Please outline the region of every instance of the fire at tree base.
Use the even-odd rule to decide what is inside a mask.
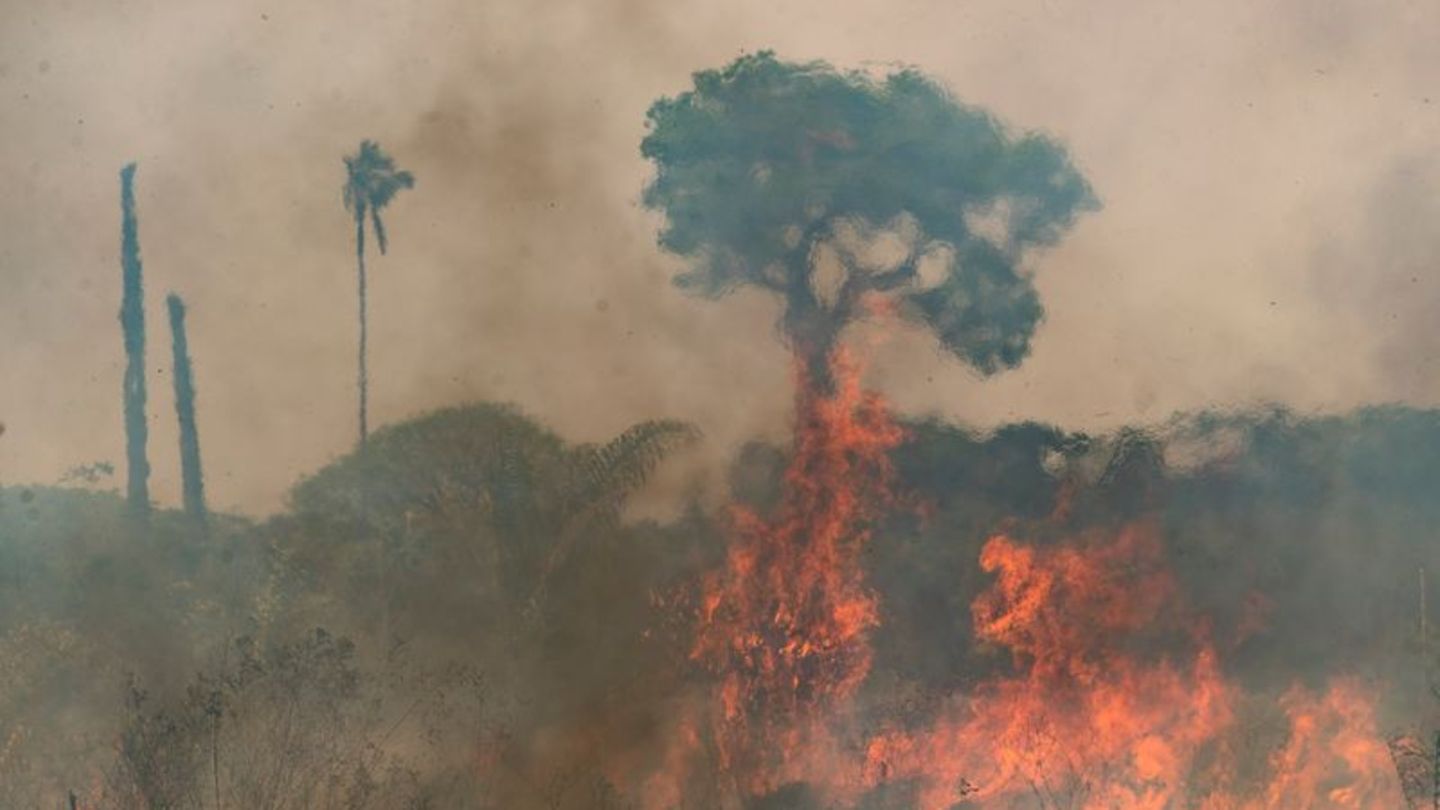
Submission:
[[[1042,530],[1030,541],[1016,533],[992,536],[980,549],[979,563],[991,583],[970,605],[974,639],[1004,661],[994,676],[929,701],[926,717],[897,710],[865,686],[873,663],[872,633],[885,619],[885,606],[865,580],[866,547],[887,511],[912,511],[923,521],[925,506],[894,490],[889,453],[905,436],[880,397],[861,388],[859,363],[839,352],[831,363],[833,389],[826,393],[802,382],[797,398],[796,432],[779,503],[766,515],[735,506],[726,560],[699,585],[692,663],[708,674],[708,691],[677,710],[659,769],[634,780],[648,809],[701,806],[756,807],[1079,808],[1086,810],[1253,810],[1416,807],[1432,788],[1422,744],[1382,729],[1377,713],[1384,684],[1344,675],[1317,684],[1293,683],[1273,694],[1249,691],[1226,673],[1224,653],[1263,620],[1263,614],[1224,632],[1191,606],[1170,567],[1161,529],[1149,519],[1063,536]]]

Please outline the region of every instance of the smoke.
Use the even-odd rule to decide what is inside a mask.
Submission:
[[[1402,288],[1380,299],[1345,296],[1315,268],[1362,233],[1386,196],[1373,181],[1410,159],[1425,177],[1440,105],[1425,103],[1436,57],[1421,33],[1434,27],[1431,7],[1209,4],[1138,15],[1125,4],[816,5],[605,3],[426,4],[315,4],[284,11],[247,2],[216,11],[163,2],[86,14],[14,3],[4,9],[0,121],[10,135],[0,153],[3,277],[0,377],[40,382],[0,388],[0,416],[10,427],[0,451],[6,481],[55,481],[74,464],[124,460],[115,400],[124,362],[114,338],[114,171],[130,158],[145,163],[137,201],[145,216],[146,272],[153,289],[183,289],[197,316],[190,322],[192,349],[206,360],[206,443],[213,505],[261,513],[277,508],[288,485],[348,448],[354,345],[350,228],[339,199],[340,157],[362,137],[376,137],[426,184],[391,215],[396,250],[375,265],[373,369],[376,424],[466,399],[514,400],[576,439],[600,439],[639,419],[663,415],[697,420],[709,439],[702,458],[665,475],[658,501],[674,502],[749,436],[784,434],[786,361],[771,339],[773,303],[749,294],[704,308],[667,286],[679,266],[653,246],[660,223],[639,205],[651,169],[637,152],[649,103],[687,89],[692,71],[768,47],[799,61],[822,58],[841,68],[914,64],[1015,126],[1063,135],[1075,161],[1106,201],[1105,215],[1083,219],[1065,243],[1027,263],[1048,313],[1025,367],[978,387],[922,333],[891,340],[871,375],[902,412],[932,412],[988,426],[1029,417],[1092,430],[1222,402],[1281,401],[1302,409],[1342,410],[1365,401],[1429,402],[1426,371],[1399,348],[1383,363],[1372,349],[1386,334],[1424,334],[1428,320]],[[163,504],[180,500],[175,465],[155,464],[151,494]],[[170,411],[168,382],[151,380],[155,413]],[[1346,248],[1336,270],[1374,265]],[[156,446],[173,444],[173,425],[156,420]],[[740,402],[723,400],[737,378],[751,382]]]
[[[201,656],[241,627],[295,637],[320,620],[384,650],[387,628],[424,664],[484,663],[496,692],[484,724],[449,730],[510,780],[492,795],[509,806],[598,806],[625,777],[655,769],[695,683],[684,661],[695,637],[685,588],[721,562],[725,541],[703,502],[724,479],[761,516],[778,506],[790,394],[775,302],[754,291],[704,306],[669,285],[682,263],[655,248],[665,222],[643,206],[651,169],[638,151],[650,103],[690,88],[693,70],[765,48],[846,68],[910,63],[1022,129],[1062,133],[1073,161],[1108,203],[1052,251],[977,255],[1012,295],[952,288],[1027,336],[1023,344],[953,328],[877,335],[869,381],[893,397],[911,438],[893,452],[896,488],[924,508],[883,516],[857,559],[878,610],[862,708],[917,728],[950,696],[1016,665],[973,629],[970,604],[994,582],[980,551],[998,530],[1051,550],[1069,535],[1153,519],[1183,602],[1212,621],[1225,672],[1260,694],[1351,673],[1384,678],[1380,727],[1433,726],[1421,593],[1440,566],[1429,546],[1440,434],[1430,403],[1431,262],[1436,123],[1433,7],[1215,3],[1137,13],[1131,4],[872,4],[436,3],[233,5],[221,10],[161,3],[96,11],[9,5],[0,11],[0,178],[13,192],[0,199],[0,421],[0,474],[5,482],[95,478],[124,452],[115,310],[114,171],[132,157],[144,161],[145,269],[151,283],[187,291],[191,347],[205,360],[208,486],[218,507],[277,515],[264,525],[227,521],[203,549],[162,510],[151,546],[115,529],[111,498],[20,486],[0,491],[5,614],[45,620],[0,640],[27,667],[0,675],[54,690],[3,690],[25,729],[70,728],[50,706],[93,720],[108,710],[102,695],[79,706],[55,695],[135,665],[159,692],[182,693]],[[373,259],[373,393],[381,456],[348,457],[298,490],[291,485],[352,446],[353,274],[340,156],[372,136],[424,180],[387,221],[395,249]],[[631,511],[668,520],[627,525],[614,505],[569,515],[575,489],[547,485],[596,460],[595,445],[646,418],[693,419],[707,443],[665,469]],[[306,501],[358,469],[392,483],[382,519],[358,514],[360,498]],[[998,246],[1018,209],[997,204],[964,224]],[[1028,364],[984,384],[955,365],[948,345],[965,344],[976,367]],[[155,464],[153,493],[166,504],[181,490],[176,464]],[[406,417],[467,400],[518,401],[524,411],[486,404],[400,425]],[[819,803],[819,790],[795,784],[755,806]],[[150,385],[153,413],[168,412],[169,385]],[[836,246],[869,251],[862,222]],[[175,439],[168,418],[152,425],[161,446]],[[373,598],[387,588],[398,598],[387,617]],[[1350,408],[1398,398],[1412,407]]]
[[[1433,401],[1436,391],[1438,346],[1432,330],[1423,326],[1424,315],[1440,304],[1440,288],[1433,272],[1440,249],[1432,224],[1440,220],[1440,168],[1427,152],[1402,155],[1380,171],[1358,193],[1354,205],[1359,214],[1358,228],[1331,229],[1314,245],[1314,289],[1335,310],[1337,320],[1363,322],[1375,333],[1368,352],[1376,384],[1391,384],[1406,401]]]

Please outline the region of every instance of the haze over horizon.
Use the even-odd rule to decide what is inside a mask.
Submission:
[[[187,298],[210,494],[217,509],[272,511],[295,480],[350,450],[354,439],[355,294],[351,221],[341,205],[342,155],[374,137],[418,180],[387,212],[391,251],[371,264],[371,395],[374,426],[465,400],[510,400],[573,440],[600,440],[645,417],[690,419],[706,432],[705,458],[724,457],[748,437],[786,435],[789,360],[773,329],[776,303],[750,292],[713,302],[688,297],[668,282],[681,263],[655,247],[658,218],[638,203],[650,167],[638,153],[649,103],[688,88],[691,73],[761,49],[853,68],[913,65],[1019,130],[1040,130],[1062,141],[1105,205],[1031,263],[1048,315],[1022,368],[983,383],[937,351],[923,332],[883,330],[870,376],[904,414],[934,413],[982,426],[1026,418],[1097,430],[1193,409],[1275,402],[1303,411],[1336,411],[1391,400],[1428,408],[1440,402],[1439,331],[1430,327],[1440,288],[1432,269],[1440,252],[1440,138],[1438,5],[1415,3],[1214,3],[1137,7],[1117,2],[582,3],[320,2],[290,7],[246,0],[220,8],[158,1],[101,8],[18,2],[0,7],[0,179],[11,192],[0,199],[0,380],[0,483],[53,482],[73,465],[122,460],[118,169],[134,159],[149,326],[151,458],[155,498],[173,505],[179,490],[163,305],[169,290]],[[702,458],[670,476],[671,489],[698,487],[709,467]]]

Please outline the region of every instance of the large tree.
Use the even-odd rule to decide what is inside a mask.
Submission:
[[[381,212],[400,190],[412,188],[415,180],[410,172],[397,169],[393,160],[374,141],[364,140],[355,155],[344,157],[347,173],[343,196],[345,206],[354,216],[358,282],[359,312],[358,386],[359,400],[359,441],[363,446],[368,435],[367,306],[367,282],[365,260],[365,224],[368,216],[382,256],[387,251],[387,239]]]
[[[880,77],[837,70],[822,62],[790,64],[764,52],[740,58],[725,68],[695,73],[693,90],[653,103],[641,151],[659,170],[643,195],[645,204],[667,214],[659,245],[689,260],[677,284],[700,294],[717,297],[746,284],[784,296],[783,331],[810,370],[813,382],[828,385],[828,359],[843,331],[877,295],[889,298],[901,316],[929,325],[945,348],[985,375],[1020,364],[1043,312],[1030,277],[1020,265],[1027,249],[1055,242],[1081,211],[1098,206],[1092,191],[1057,143],[1039,134],[1013,135],[985,111],[958,103],[942,86],[911,69]]]

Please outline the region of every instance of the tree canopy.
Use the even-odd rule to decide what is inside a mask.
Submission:
[[[343,201],[347,210],[351,211],[358,223],[362,223],[368,212],[382,255],[387,251],[388,241],[380,213],[400,190],[414,188],[414,177],[410,172],[396,169],[394,160],[374,141],[364,139],[355,155],[344,157],[347,173],[343,193]]]
[[[1057,142],[1038,134],[1013,135],[986,111],[957,102],[944,87],[914,70],[900,70],[880,79],[862,72],[841,72],[823,62],[786,63],[766,52],[742,57],[723,69],[695,73],[693,89],[651,105],[642,152],[658,169],[644,193],[644,204],[667,214],[659,245],[689,260],[677,284],[702,295],[719,296],[747,284],[785,296],[784,332],[800,352],[812,358],[829,353],[844,326],[860,314],[865,297],[883,293],[894,299],[902,316],[929,325],[945,348],[985,375],[1018,365],[1028,353],[1031,337],[1043,311],[1030,277],[1020,266],[1024,251],[1055,242],[1082,211],[1099,207],[1093,192]]]

